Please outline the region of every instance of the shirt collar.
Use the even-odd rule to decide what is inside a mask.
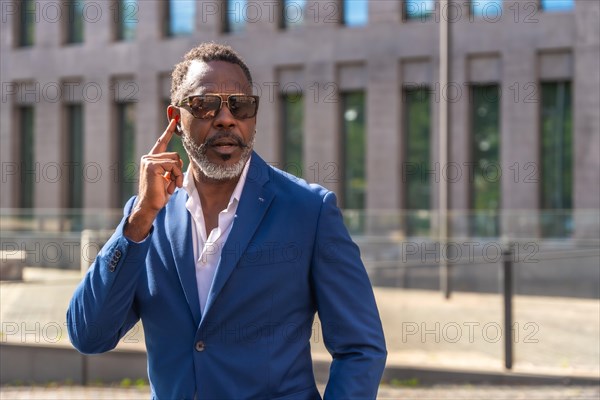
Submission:
[[[250,156],[243,169],[239,179],[229,201],[228,207],[234,203],[239,202],[247,176],[251,159]],[[187,193],[189,197],[193,197],[193,196],[196,191],[196,187],[194,182],[193,175],[191,168],[191,163],[194,161],[190,161],[190,164],[184,177],[183,183],[183,187]]]

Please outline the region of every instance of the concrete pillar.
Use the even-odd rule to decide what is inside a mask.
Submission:
[[[539,215],[535,210],[539,209],[540,174],[540,135],[539,116],[541,96],[538,84],[537,67],[537,56],[534,48],[515,45],[502,54],[502,70],[500,120],[500,139],[501,193],[501,234],[511,237],[531,238],[539,236]]]
[[[35,104],[35,116],[34,135],[36,182],[34,186],[35,208],[53,208],[61,205],[63,187],[66,176],[62,176],[62,167],[61,162],[64,158],[63,150],[64,146],[63,123],[63,111],[60,100],[54,101],[55,88],[59,88],[59,82],[49,79],[40,83],[49,97],[43,96],[41,102]],[[32,145],[26,142],[26,146]]]
[[[279,161],[278,146],[273,144],[279,143],[280,129],[278,125],[278,115],[280,111],[279,104],[279,87],[276,72],[273,68],[258,65],[252,71],[255,90],[255,94],[260,95],[259,111],[257,117],[255,148],[264,160],[269,163],[276,163]]]
[[[584,2],[577,2],[575,7],[576,29],[576,37],[574,49],[574,61],[573,102],[574,188],[575,236],[582,239],[599,238],[600,234],[598,211],[600,207],[600,193],[598,189],[598,176],[600,169],[600,115],[598,111],[600,107],[600,76],[598,72],[600,68],[600,28],[598,24],[600,17],[600,4],[596,2]]]
[[[371,57],[367,64],[366,113],[366,153],[366,178],[367,182],[366,209],[384,210],[398,210],[401,206],[401,193],[403,189],[401,172],[402,154],[402,127],[400,126],[402,107],[400,96],[401,88],[398,59],[392,55],[382,55],[378,57]]]
[[[469,89],[467,83],[466,68],[466,54],[456,51],[452,56],[450,69],[451,73],[449,86],[443,88],[437,87],[436,96],[447,96],[449,100],[449,136],[448,140],[449,146],[449,165],[440,167],[440,179],[448,179],[449,213],[449,236],[453,238],[460,237],[465,237],[469,236],[470,192],[471,188],[466,168],[470,161],[469,156],[470,152],[471,138],[469,123]],[[459,172],[458,177],[453,173],[456,168]],[[453,171],[451,175],[450,167]]]
[[[340,148],[339,97],[337,91],[335,66],[332,62],[316,61],[311,61],[306,67],[307,78],[306,82],[304,123],[305,129],[304,154],[305,176],[308,181],[318,183],[339,194],[342,187],[341,179]],[[325,53],[331,49],[324,49]]]
[[[86,168],[84,169],[85,191],[84,196],[85,208],[102,208],[117,207],[115,197],[115,171],[111,169],[115,161],[114,150],[115,125],[114,121],[113,102],[108,90],[110,83],[107,75],[88,76],[85,84],[87,88],[84,106],[84,130],[85,134],[84,145],[84,157]]]
[[[368,24],[380,24],[384,23],[397,24],[401,22],[402,18],[402,10],[403,2],[395,1],[370,1],[368,5]]]

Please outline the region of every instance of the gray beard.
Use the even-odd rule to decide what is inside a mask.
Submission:
[[[189,157],[207,178],[215,180],[228,180],[238,178],[241,174],[247,161],[250,158],[253,148],[255,136],[253,135],[247,146],[242,149],[242,153],[239,161],[229,166],[216,164],[210,161],[206,155],[207,147],[205,143],[199,145],[193,141],[188,133],[184,132],[181,137],[183,146],[188,154]]]

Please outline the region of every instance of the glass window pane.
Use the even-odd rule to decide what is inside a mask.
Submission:
[[[137,0],[119,0],[117,7],[117,27],[116,38],[117,40],[130,41],[135,39],[135,34],[138,21],[138,5]]]
[[[135,194],[137,190],[138,170],[137,161],[135,157],[135,103],[117,103],[117,130],[118,134],[117,141],[117,162],[115,174],[117,179],[118,201],[118,206],[123,206],[130,197]]]
[[[168,23],[167,36],[177,36],[188,35],[194,32],[195,12],[195,8],[196,2],[193,0],[168,0]]]
[[[365,117],[365,96],[363,91],[346,93],[342,94],[342,129],[343,151],[343,173],[344,179],[343,183],[344,191],[343,203],[345,208],[350,209],[364,209],[365,205],[366,176],[365,171],[365,128],[366,124]]]
[[[283,110],[282,111],[282,169],[301,178],[303,174],[303,100],[302,94],[288,94],[282,95],[281,102]]]
[[[343,5],[343,21],[346,26],[362,26],[368,23],[368,0],[344,0]]]
[[[434,0],[405,0],[404,3],[405,7],[404,11],[405,13],[406,19],[420,19],[425,18],[430,15],[435,11],[435,4]]]
[[[283,3],[282,17],[283,19],[283,26],[286,28],[303,25],[304,20],[304,16],[307,11],[306,8],[306,0],[284,0]]]
[[[83,14],[84,4],[83,0],[77,1],[70,1],[66,3],[68,9],[68,13],[66,16],[67,30],[67,34],[66,43],[82,43],[84,40],[84,21]]]
[[[472,157],[471,200],[474,213],[473,218],[472,235],[492,237],[499,235],[499,225],[498,212],[500,205],[500,180],[501,176],[499,160],[499,89],[497,85],[489,85],[485,86],[474,86],[471,90],[471,116],[472,144],[471,151]]]
[[[541,7],[543,11],[554,11],[558,12],[565,11],[570,11],[574,9],[574,0],[541,0]]]
[[[35,124],[34,115],[34,109],[31,105],[18,108],[20,136],[19,145],[20,167],[20,181],[18,186],[19,194],[19,199],[18,203],[20,208],[34,208],[34,188],[36,177],[35,154],[34,155],[35,141],[34,128]]]
[[[239,33],[244,31],[246,24],[246,20],[245,16],[248,11],[247,4],[247,0],[227,0],[226,24],[225,31],[231,33]]]
[[[571,211],[573,204],[573,160],[571,92],[571,86],[569,82],[548,82],[541,85],[542,100],[541,115],[541,209],[550,211],[542,212],[542,232],[544,236],[567,236],[571,234],[573,225]]]
[[[67,151],[68,173],[66,182],[67,194],[67,208],[83,208],[84,179],[83,175],[84,165],[83,153],[84,155],[83,106],[79,104],[67,106]]]
[[[37,2],[33,0],[22,0],[20,6],[20,12],[15,15],[19,15],[19,19],[18,24],[19,28],[18,45],[22,47],[31,46],[35,43],[35,29],[37,14]]]
[[[502,12],[502,0],[471,0],[471,14],[476,17],[489,18],[493,19],[501,16]]]
[[[430,174],[427,172],[433,169],[430,164],[430,131],[431,127],[430,118],[430,97],[429,90],[425,88],[405,90],[405,129],[406,135],[405,158],[406,162],[404,168],[403,176],[406,190],[407,228],[409,235],[427,235],[429,231],[429,222],[428,213],[419,213],[418,210],[430,211]]]

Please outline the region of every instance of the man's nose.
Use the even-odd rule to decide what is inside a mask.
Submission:
[[[236,125],[237,120],[234,117],[230,111],[227,103],[223,102],[221,107],[219,111],[215,117],[213,123],[215,127],[222,128],[230,128]]]

